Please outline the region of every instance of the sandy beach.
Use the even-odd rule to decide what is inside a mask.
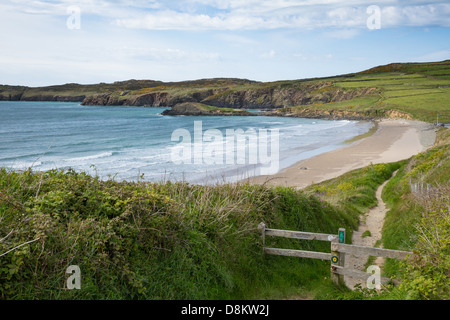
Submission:
[[[351,170],[363,167],[371,164],[394,162],[406,159],[427,149],[433,145],[435,140],[435,135],[434,126],[428,123],[417,121],[400,119],[384,120],[378,122],[378,129],[373,135],[354,142],[336,150],[303,160],[273,175],[260,176],[247,179],[248,183],[278,185],[296,187],[300,189],[312,184],[334,178]]]

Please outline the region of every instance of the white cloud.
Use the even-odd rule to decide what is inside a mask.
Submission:
[[[312,29],[324,27],[353,28],[365,28],[368,16],[366,10],[368,6],[373,5],[373,1],[355,0],[340,1],[336,0],[207,0],[166,1],[158,0],[149,1],[127,0],[69,0],[49,1],[1,0],[0,9],[4,12],[19,12],[29,14],[54,15],[67,15],[67,7],[73,5],[79,6],[83,14],[92,14],[109,19],[119,26],[135,29],[166,30],[263,30],[286,28],[308,28]],[[376,5],[381,7],[382,27],[411,26],[426,26],[430,25],[449,26],[450,4],[437,0],[409,0],[377,0]]]
[[[450,26],[450,4],[446,3],[436,3],[438,4],[433,4],[413,6],[389,6],[381,8],[381,19],[382,27],[409,26],[427,26],[434,25],[447,27]]]
[[[140,18],[118,19],[115,22],[116,25],[128,28],[138,29],[161,30],[244,30],[267,29],[273,29],[277,28],[288,27],[288,23],[272,18],[266,18],[254,16],[236,15],[235,14],[210,16],[205,14],[196,14],[182,13],[170,10],[166,10],[155,13],[148,14]]]
[[[128,28],[138,28],[155,30],[265,30],[287,28],[308,28],[312,29],[325,27],[348,28],[365,28],[369,16],[366,11],[369,4],[358,1],[337,2],[333,0],[327,1],[296,1],[280,0],[276,1],[252,0],[248,2],[242,1],[217,1],[209,2],[219,9],[228,9],[224,11],[199,13],[193,12],[182,12],[171,9],[154,11],[146,15],[124,19],[120,18],[116,19],[116,24]],[[414,6],[406,3],[393,6],[380,6],[382,23],[383,27],[437,25],[446,26],[450,24],[448,17],[450,13],[450,4],[440,3]],[[190,0],[197,3],[207,3],[207,1]],[[387,5],[393,1],[387,1]]]

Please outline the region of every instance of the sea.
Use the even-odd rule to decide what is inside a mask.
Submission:
[[[0,166],[13,170],[24,170],[45,171],[53,169],[70,169],[87,172],[104,180],[149,181],[155,182],[182,181],[198,184],[211,184],[235,182],[246,178],[263,174],[270,175],[307,158],[342,147],[346,140],[369,131],[373,124],[365,121],[308,119],[285,117],[253,116],[164,116],[160,114],[168,108],[117,106],[83,106],[79,103],[55,102],[0,101]],[[255,113],[261,110],[248,110]]]

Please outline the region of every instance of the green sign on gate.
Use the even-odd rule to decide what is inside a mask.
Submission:
[[[339,243],[345,243],[345,229],[341,228],[341,230],[340,228],[338,232],[339,238]]]

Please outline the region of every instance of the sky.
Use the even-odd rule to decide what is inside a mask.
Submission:
[[[136,79],[179,81],[221,77],[268,81],[300,79],[331,76],[361,71],[380,65],[396,62],[424,62],[450,59],[450,0],[382,0],[378,1],[348,0],[344,1],[328,0],[155,0],[149,1],[127,0],[0,0],[0,84],[35,86],[43,86],[70,83],[88,84]]]

